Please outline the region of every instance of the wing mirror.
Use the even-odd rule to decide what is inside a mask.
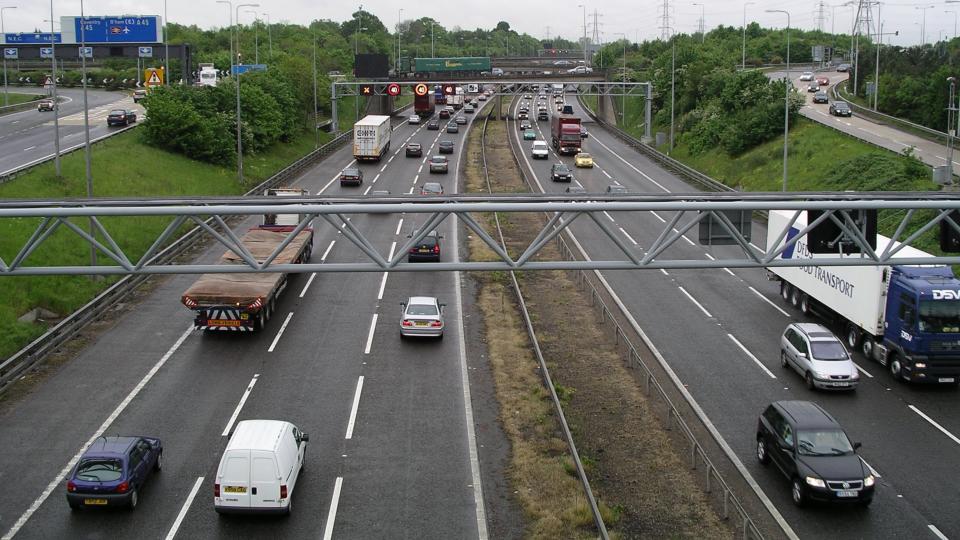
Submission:
[[[862,444],[861,442],[854,442],[852,446],[854,450],[857,450],[861,448]]]
[[[306,433],[301,433],[301,441],[305,442],[309,442],[309,435]]]

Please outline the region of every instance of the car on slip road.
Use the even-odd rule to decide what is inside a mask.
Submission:
[[[459,132],[459,128],[457,124],[458,123],[452,122],[447,124],[446,131],[448,133],[457,133]]]
[[[852,116],[852,111],[847,103],[842,101],[832,101],[829,106],[829,114],[836,116],[845,116],[849,117]]]
[[[818,84],[822,86],[828,86],[830,81],[828,77],[822,76],[820,76],[816,78],[817,85]]]
[[[108,126],[127,126],[137,121],[137,117],[136,112],[132,110],[114,109],[108,114],[107,121]]]
[[[524,131],[523,135],[523,139],[526,140],[535,140],[536,138],[536,133],[533,129],[528,129]]]
[[[101,436],[96,439],[84,452],[67,477],[66,497],[71,510],[86,508],[118,506],[134,509],[138,506],[140,492],[152,472],[161,470],[163,449],[161,439],[142,436]]]
[[[432,337],[443,338],[444,323],[443,310],[445,304],[439,303],[436,297],[418,296],[412,296],[405,302],[401,302],[402,312],[400,324],[400,330],[401,338],[412,337]]]
[[[52,99],[45,99],[38,102],[37,107],[38,112],[51,112],[55,110],[56,106]]]
[[[827,93],[821,90],[815,93],[813,97],[813,103],[829,103],[829,98]]]
[[[874,497],[876,479],[870,468],[857,453],[861,443],[851,441],[839,423],[818,404],[807,401],[779,401],[768,405],[759,417],[756,432],[756,457],[763,466],[773,463],[791,483],[791,495],[795,505],[802,506],[811,501],[834,503],[854,503],[864,506],[870,505]]]

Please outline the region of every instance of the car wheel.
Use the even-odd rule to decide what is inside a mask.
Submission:
[[[899,381],[903,380],[902,367],[901,360],[898,355],[893,355],[893,357],[888,360],[888,366],[890,373],[894,380]]]
[[[801,507],[806,503],[806,497],[804,492],[804,488],[799,478],[794,478],[792,481],[792,500],[796,506]]]
[[[787,356],[785,351],[781,350],[780,359],[781,367],[785,368],[788,367],[788,361]]]
[[[784,281],[781,281],[781,296],[783,300],[789,302],[791,294],[792,286],[788,283]]]
[[[163,455],[162,450],[158,455],[157,459],[154,466],[154,470],[158,472],[162,470],[162,465]]]
[[[811,373],[810,372],[806,372],[805,377],[805,381],[806,385],[809,390],[813,390],[815,389],[814,380]]]
[[[757,457],[759,462],[764,465],[768,465],[770,458],[766,450],[765,442],[762,437],[757,439]]]
[[[134,487],[131,492],[128,504],[129,510],[133,510],[137,507],[138,503],[138,490]]]

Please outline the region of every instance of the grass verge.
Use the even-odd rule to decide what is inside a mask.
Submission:
[[[614,343],[597,325],[590,302],[566,272],[530,272],[518,274],[543,351],[611,537],[675,537],[728,538],[733,535],[713,511],[689,469],[671,443],[621,359]],[[545,389],[506,273],[494,272],[471,275],[478,281],[478,302],[487,325],[487,341],[504,431],[511,441],[510,481],[529,520],[526,536],[534,538],[592,538],[596,536],[589,508],[556,422],[550,397]],[[488,131],[487,160],[494,192],[527,192],[510,151],[505,123],[493,122]],[[515,254],[530,242],[544,222],[539,214],[514,214],[502,223],[510,252]],[[466,191],[487,192],[481,168],[478,128],[469,141]],[[493,254],[477,237],[468,234],[469,260],[491,260]],[[557,257],[553,243],[544,248],[545,257]],[[491,216],[484,216],[488,231],[495,231]]]
[[[38,100],[44,97],[44,96],[37,94],[8,93],[7,96],[8,101],[8,105],[16,105],[22,103]],[[1,106],[4,99],[0,98],[0,104]]]
[[[92,146],[92,175],[95,197],[183,197],[240,194],[314,149],[314,133],[304,132],[288,143],[276,145],[268,151],[244,158],[244,186],[237,182],[235,168],[218,166],[191,160],[181,155],[159,150],[141,142],[137,130],[129,130]],[[78,308],[119,278],[112,277],[99,280],[76,276],[24,276],[0,278],[0,296],[5,300],[0,306],[0,358],[6,358],[46,331],[47,324],[18,322],[18,317],[38,307],[64,315]],[[62,177],[56,178],[53,162],[39,166],[9,182],[0,185],[0,198],[64,199],[86,197],[84,152],[74,152],[62,158]],[[108,231],[130,257],[138,257],[146,251],[169,220],[161,218],[118,217],[102,220]],[[88,245],[79,241],[74,232],[61,227],[27,258],[26,264],[33,266],[86,264],[91,257]],[[0,259],[10,262],[39,223],[38,219],[0,220]],[[78,220],[76,224],[87,230],[87,220]],[[322,143],[330,139],[330,134],[321,133]],[[114,264],[101,253],[97,259]]]

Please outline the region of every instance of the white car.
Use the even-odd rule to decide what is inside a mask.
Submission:
[[[401,302],[402,312],[400,324],[400,330],[401,338],[410,337],[436,337],[442,340],[444,327],[443,310],[445,304],[439,303],[436,297],[415,296],[408,298],[407,302]]]
[[[531,149],[531,153],[533,158],[538,159],[548,159],[549,155],[548,147],[546,141],[538,140],[533,142]]]
[[[569,65],[573,63],[569,61],[560,59],[562,60],[560,60],[554,61],[553,64],[558,66],[563,65]]]
[[[810,81],[814,80],[814,76],[813,72],[803,72],[799,80],[802,81]]]
[[[592,73],[592,68],[585,66],[577,66],[577,67],[567,70],[567,73],[576,74],[583,74]]]
[[[411,115],[408,120],[408,124],[413,125],[417,125],[421,123],[421,119],[420,116],[416,115]]]

